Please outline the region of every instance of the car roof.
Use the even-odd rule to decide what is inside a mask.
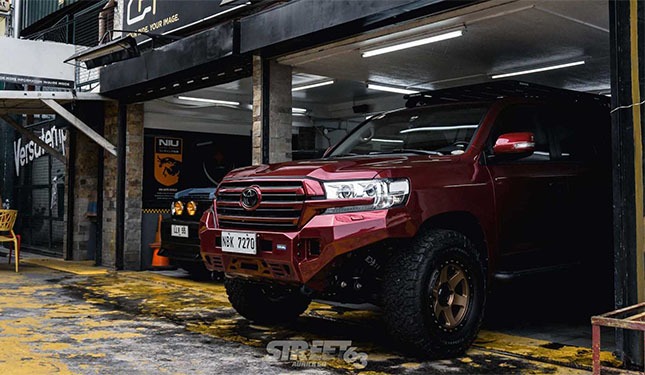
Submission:
[[[481,102],[491,102],[510,98],[534,100],[574,104],[578,104],[598,106],[609,108],[610,100],[605,96],[579,92],[571,90],[555,88],[537,84],[513,80],[490,81],[487,83],[421,92],[404,96],[407,108],[439,104]]]

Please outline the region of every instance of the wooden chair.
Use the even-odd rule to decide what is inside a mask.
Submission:
[[[19,273],[19,262],[20,240],[20,236],[15,234],[13,230],[13,226],[17,217],[18,212],[16,210],[12,210],[0,209],[0,242],[13,242],[13,249],[15,249],[15,271]],[[11,248],[8,257],[8,262],[11,263],[11,252],[12,252]]]

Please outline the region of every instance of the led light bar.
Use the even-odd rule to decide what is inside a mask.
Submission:
[[[292,113],[297,114],[305,114],[308,110],[305,108],[301,108],[293,107],[292,109]]]
[[[368,83],[366,88],[381,91],[397,93],[402,94],[414,94],[418,93],[418,91],[410,90],[397,87],[387,86],[376,84]]]
[[[463,35],[463,29],[454,31],[425,38],[407,42],[393,45],[368,51],[362,53],[362,57],[365,58],[410,48],[432,43],[450,39],[460,37]]]
[[[238,102],[232,101],[228,101],[212,99],[194,97],[182,96],[177,96],[177,99],[191,101],[207,103],[214,104],[227,105],[234,106],[238,106],[241,104]]]
[[[501,74],[493,75],[490,77],[493,79],[503,78],[515,76],[520,75],[529,74],[546,71],[560,69],[575,66],[586,64],[584,60],[581,61],[578,61],[570,63],[556,65],[533,69]]]
[[[315,83],[294,87],[292,88],[292,92],[304,90],[312,88],[324,86],[333,84],[336,80],[326,80],[324,81],[320,81]]]

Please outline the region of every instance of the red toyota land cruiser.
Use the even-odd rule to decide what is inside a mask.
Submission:
[[[406,108],[371,117],[352,131],[321,159],[246,167],[230,172],[218,187],[213,208],[204,213],[200,224],[201,254],[208,269],[226,272],[225,286],[232,306],[248,320],[267,323],[293,319],[304,312],[312,298],[347,303],[371,303],[381,307],[385,323],[395,340],[417,355],[436,357],[455,356],[466,350],[475,338],[482,321],[488,286],[493,279],[506,279],[596,259],[611,249],[603,233],[610,233],[609,121],[608,100],[604,97],[513,81],[505,81],[427,92],[407,97]]]

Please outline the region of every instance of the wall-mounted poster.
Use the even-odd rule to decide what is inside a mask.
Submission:
[[[155,162],[154,175],[157,182],[165,186],[175,186],[179,181],[181,171],[183,155],[182,149],[183,139],[170,137],[155,137],[155,151],[154,156]]]
[[[235,168],[250,165],[251,161],[251,138],[247,136],[242,136],[149,129],[145,129],[144,156],[143,209],[168,209],[175,193],[188,188],[215,187],[228,172]]]

